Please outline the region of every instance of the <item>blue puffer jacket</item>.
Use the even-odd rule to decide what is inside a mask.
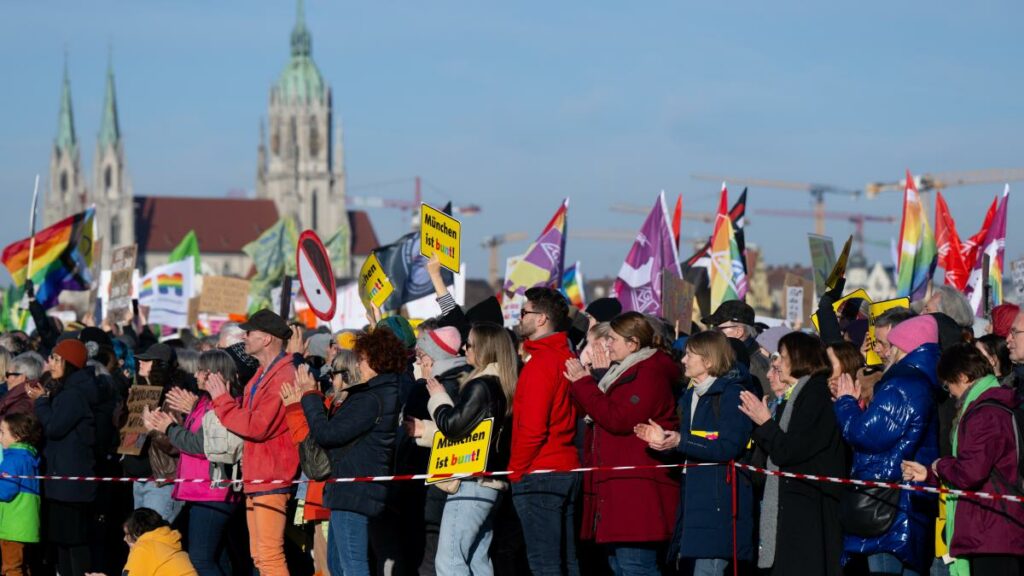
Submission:
[[[940,352],[938,344],[926,344],[913,351],[891,367],[875,386],[872,403],[863,412],[853,397],[845,396],[836,401],[834,407],[842,435],[854,452],[852,478],[902,482],[901,460],[913,460],[928,466],[938,457],[938,426],[935,397],[938,387],[936,367]],[[846,535],[844,539],[844,548],[847,553],[864,554],[891,553],[920,573],[926,573],[932,557],[934,521],[936,511],[934,499],[931,495],[902,491],[900,495],[900,510],[890,530],[880,537],[864,538]]]

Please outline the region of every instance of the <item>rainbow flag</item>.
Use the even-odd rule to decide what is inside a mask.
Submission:
[[[547,286],[560,289],[564,264],[564,256],[569,199],[566,198],[535,242],[527,250],[523,257],[509,273],[504,285],[504,291],[510,295],[523,295],[527,289],[539,286]]]
[[[13,243],[4,248],[1,260],[10,273],[15,285],[23,287],[27,279],[31,279],[35,288],[36,299],[46,309],[57,304],[59,294],[64,290],[80,291],[89,289],[92,282],[91,268],[93,259],[94,222],[95,208],[91,208],[64,219],[35,234],[31,270],[28,269],[31,237]]]
[[[1009,190],[1009,185],[1007,184],[997,210],[984,238],[967,282],[966,294],[977,317],[984,317],[990,308],[1003,303],[1003,278]],[[985,302],[984,298],[985,292],[982,280],[984,276],[983,270],[985,255],[989,258],[988,277],[988,289],[989,302]]]
[[[747,289],[747,282],[745,268],[728,208],[728,190],[723,181],[719,205],[709,251],[710,257],[709,276],[711,289],[710,310],[715,311],[724,301],[744,299]]]
[[[570,304],[583,311],[586,307],[582,274],[580,270],[580,263],[578,260],[574,265],[566,270],[562,276],[562,282],[561,291],[566,297]]]
[[[938,251],[935,238],[927,220],[926,214],[913,178],[908,169],[906,176],[905,196],[904,200],[902,222],[898,246],[897,275],[897,297],[909,297],[914,301],[924,297],[936,268]]]

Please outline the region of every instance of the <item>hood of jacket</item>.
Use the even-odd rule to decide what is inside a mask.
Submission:
[[[995,401],[1012,409],[1017,407],[1020,403],[1015,390],[1007,387],[999,386],[988,390],[979,395],[972,404],[982,401]],[[968,412],[972,408],[968,406]]]
[[[567,335],[565,332],[557,332],[539,339],[524,341],[523,346],[524,352],[530,356],[554,352],[555,353],[562,354],[571,352]]]
[[[176,530],[174,530],[167,526],[163,526],[154,530],[147,532],[139,537],[138,544],[144,541],[157,542],[166,545],[175,549],[181,549],[181,534]]]
[[[883,381],[910,375],[914,370],[924,376],[933,389],[939,387],[936,369],[940,354],[939,344],[929,343],[916,348],[895,364],[884,374]]]

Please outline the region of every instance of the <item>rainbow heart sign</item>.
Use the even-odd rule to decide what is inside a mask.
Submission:
[[[189,326],[188,319],[189,301],[194,294],[194,266],[191,256],[181,261],[153,268],[140,280],[139,305],[149,307],[148,321],[152,323],[177,328],[185,328]]]

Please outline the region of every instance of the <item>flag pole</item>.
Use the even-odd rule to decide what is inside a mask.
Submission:
[[[30,217],[30,241],[28,263],[26,270],[26,281],[31,281],[31,272],[34,256],[37,205],[39,178],[38,172],[35,177],[34,187]]]

